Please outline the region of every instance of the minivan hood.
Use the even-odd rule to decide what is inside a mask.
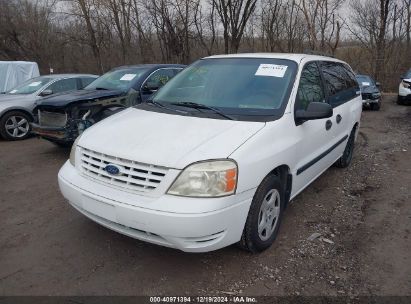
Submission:
[[[63,107],[75,102],[82,101],[86,101],[93,100],[101,98],[109,98],[119,96],[124,93],[123,91],[113,90],[78,90],[76,91],[72,91],[53,95],[49,97],[44,98],[37,102],[37,106],[48,106]]]
[[[378,87],[377,87],[373,85],[371,86],[365,86],[361,88],[361,92],[364,93],[379,93],[379,91]]]
[[[265,126],[265,122],[249,122],[193,117],[153,112],[133,108],[129,108],[98,123],[85,131],[78,142],[79,146],[108,155],[149,164],[171,168],[181,169],[194,162],[211,159],[227,158],[236,149]]]

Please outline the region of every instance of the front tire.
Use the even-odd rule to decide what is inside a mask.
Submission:
[[[0,135],[6,140],[14,141],[19,140],[23,140],[29,137],[31,128],[29,123],[32,121],[31,117],[27,114],[23,112],[19,111],[10,111],[3,115],[0,119]]]
[[[398,105],[403,105],[404,104],[402,96],[398,95],[397,102]]]
[[[280,226],[285,204],[284,188],[279,177],[275,175],[268,175],[262,182],[258,188],[253,198],[239,245],[242,248],[253,253],[260,252],[270,247],[276,239]]]
[[[337,161],[335,164],[336,167],[341,168],[346,168],[350,165],[353,155],[354,148],[355,142],[355,127],[351,132],[347,142],[347,144],[344,151],[342,156]]]

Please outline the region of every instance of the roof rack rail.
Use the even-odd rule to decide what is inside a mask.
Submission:
[[[325,52],[318,51],[307,49],[302,53],[309,55],[314,55],[330,57],[335,58],[335,56],[329,53]]]

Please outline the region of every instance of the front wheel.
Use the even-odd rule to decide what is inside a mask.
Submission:
[[[351,133],[348,139],[347,144],[344,151],[342,156],[339,158],[335,164],[335,166],[341,168],[345,168],[349,166],[351,162],[353,155],[354,148],[355,142],[355,127],[351,132]]]
[[[381,103],[379,102],[377,103],[372,103],[371,106],[371,110],[375,111],[379,111],[381,106]]]
[[[30,125],[31,117],[27,114],[23,112],[19,111],[10,111],[3,115],[0,120],[0,136],[7,140],[21,140],[25,139],[30,136]]]
[[[285,198],[283,187],[281,183],[280,178],[274,175],[268,175],[263,181],[258,188],[252,201],[239,246],[244,249],[254,253],[262,251],[270,247],[275,240],[278,233],[283,213]]]

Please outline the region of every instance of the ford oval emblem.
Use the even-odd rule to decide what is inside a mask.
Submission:
[[[118,175],[120,172],[120,168],[117,166],[112,164],[108,164],[104,169],[105,171],[111,175]]]

